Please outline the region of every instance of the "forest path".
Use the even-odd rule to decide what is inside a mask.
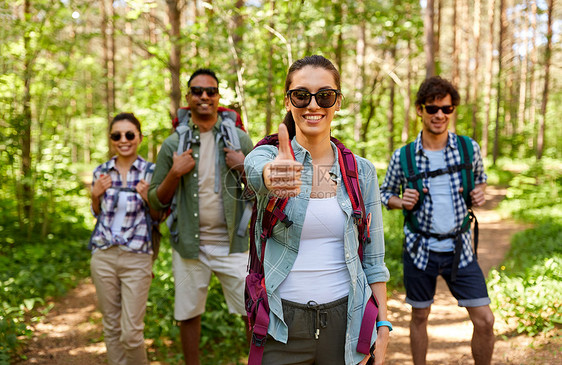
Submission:
[[[33,324],[34,335],[24,352],[28,360],[16,362],[17,365],[23,364],[94,365],[106,363],[105,346],[101,338],[102,330],[101,315],[97,308],[95,289],[91,280],[87,279],[66,296],[55,303],[54,307],[41,322]],[[449,292],[443,280],[439,279],[437,292],[429,321],[429,336],[428,365],[460,365],[473,364],[470,347],[470,340],[472,333],[472,326],[465,309],[458,307],[456,301]],[[509,220],[503,220],[494,209],[505,196],[505,190],[490,185],[486,190],[487,198],[487,205],[476,210],[480,228],[479,261],[486,276],[490,268],[500,263],[508,250],[511,236],[515,233],[528,227]],[[561,363],[560,352],[562,341],[543,338],[530,338],[526,336],[509,337],[497,335],[493,360],[494,365],[514,364],[537,365]],[[404,303],[404,293],[396,292],[389,299],[390,320],[394,327],[385,363],[392,365],[412,365],[409,347],[409,331],[410,307]],[[504,333],[502,326],[497,320],[495,327],[497,333]],[[164,364],[152,361],[151,365]],[[149,351],[154,350],[148,345]]]

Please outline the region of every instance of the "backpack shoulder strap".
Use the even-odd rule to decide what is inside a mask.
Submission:
[[[226,146],[236,151],[241,150],[240,142],[235,121],[236,113],[228,111],[220,112],[222,119],[222,121],[220,129],[222,137]]]
[[[405,176],[408,181],[406,187],[417,190],[419,194],[419,199],[417,205],[413,210],[417,209],[423,200],[425,196],[423,189],[423,181],[416,163],[415,146],[415,142],[411,142],[404,146],[400,148],[400,164],[403,172]]]
[[[474,152],[472,142],[470,138],[466,136],[461,136],[457,135],[457,144],[459,148],[460,152],[461,162],[461,171],[463,191],[463,197],[468,208],[470,208],[472,204],[471,202],[470,193],[474,188],[474,173],[472,167],[473,158]]]
[[[353,213],[353,217],[358,228],[359,250],[359,257],[362,259],[363,252],[362,245],[370,243],[370,224],[371,214],[367,215],[359,183],[358,168],[356,158],[352,151],[347,148],[340,141],[333,137],[331,137],[331,141],[336,145],[338,152],[338,158],[344,183],[352,204]]]

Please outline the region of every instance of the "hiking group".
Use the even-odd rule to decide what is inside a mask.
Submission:
[[[178,324],[185,365],[199,364],[199,342],[208,289],[212,274],[219,278],[230,313],[240,314],[246,323],[249,365],[314,364],[383,364],[392,329],[387,313],[386,286],[390,274],[383,260],[385,254],[382,207],[404,210],[404,281],[407,303],[411,304],[410,341],[414,365],[425,364],[428,343],[427,321],[435,291],[436,277],[442,274],[459,305],[465,307],[474,326],[472,352],[476,364],[490,364],[493,347],[493,318],[484,278],[476,260],[477,231],[472,249],[471,223],[476,220],[470,207],[483,205],[486,178],[477,142],[448,131],[449,118],[460,101],[456,89],[447,81],[437,76],[424,80],[417,94],[416,110],[424,126],[415,141],[394,152],[381,189],[373,163],[357,155],[331,135],[331,123],[342,102],[340,73],[328,59],[314,54],[293,62],[286,75],[284,105],[287,112],[277,134],[267,136],[254,146],[236,112],[219,106],[219,80],[210,69],[196,69],[187,82],[186,108],[179,109],[174,132],[162,143],[155,165],[147,162],[136,154],[142,139],[140,123],[132,113],[119,113],[110,125],[109,134],[114,157],[95,169],[92,190],[92,212],[98,218],[89,246],[92,252],[91,269],[101,312],[109,364],[148,364],[143,334],[144,320],[153,260],[158,252],[159,223],[166,220],[170,233],[175,291],[174,317]]]

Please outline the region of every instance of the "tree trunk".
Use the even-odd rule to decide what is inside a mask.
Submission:
[[[481,10],[481,0],[475,0],[474,3],[473,28],[474,53],[474,70],[472,71],[471,84],[472,90],[471,94],[472,98],[472,135],[473,139],[477,140],[477,134],[478,120],[477,115],[479,102],[478,101],[479,71],[480,49],[480,32]]]
[[[273,90],[274,68],[274,61],[273,57],[274,53],[273,45],[274,35],[272,32],[268,32],[269,41],[268,52],[268,67],[267,88],[266,111],[266,118],[265,135],[271,134],[272,126],[272,120],[273,112],[275,105],[275,96]],[[273,16],[275,13],[275,0],[270,0],[271,11],[269,27],[274,30]]]
[[[425,42],[424,49],[426,61],[426,78],[430,77],[435,75],[435,54],[434,31],[434,0],[427,0],[425,12],[424,22]]]
[[[552,46],[553,28],[552,30],[553,16],[554,0],[548,0],[547,19],[547,42],[545,52],[545,66],[544,85],[542,97],[541,114],[539,120],[539,125],[537,139],[537,149],[536,153],[537,161],[541,159],[544,151],[545,139],[546,116],[547,112],[547,107],[549,92],[548,90],[549,86],[549,78],[551,61],[552,51]]]
[[[112,85],[113,80],[112,69],[110,63],[110,55],[111,49],[108,38],[109,29],[108,31],[109,24],[106,6],[106,0],[100,0],[100,11],[101,17],[100,30],[102,37],[103,68],[103,77],[105,89],[105,102],[106,116],[108,127],[111,122],[114,110],[113,107],[112,94],[113,96]],[[108,148],[107,153],[108,158],[112,157],[111,145],[109,142],[109,138],[107,138],[107,144]]]
[[[394,116],[395,94],[395,83],[393,79],[389,77],[390,87],[389,100],[389,104],[387,110],[387,116],[388,134],[389,132],[388,140],[389,148],[388,146],[389,156],[391,156],[394,150]],[[396,61],[396,45],[395,43],[390,51],[390,61],[393,70]]]
[[[454,1],[453,8],[453,26],[452,24],[453,32],[452,38],[453,42],[453,59],[452,82],[458,89],[460,85],[460,51],[461,45],[462,33],[460,29],[459,14],[459,1]],[[451,118],[450,125],[450,129],[452,132],[456,132],[457,114],[458,113],[454,113]]]
[[[33,224],[32,219],[33,187],[31,144],[32,140],[31,133],[32,120],[31,105],[31,95],[30,91],[31,87],[32,69],[32,54],[29,30],[25,30],[23,38],[24,42],[24,67],[23,71],[24,93],[22,103],[22,126],[21,135],[22,157],[21,163],[22,187],[22,192],[23,222],[20,222],[20,229],[25,227],[30,235],[31,229]],[[24,0],[23,17],[24,23],[31,20],[30,0]]]
[[[501,100],[502,67],[503,48],[504,40],[505,28],[507,25],[507,17],[506,10],[504,4],[505,0],[500,0],[500,29],[499,34],[498,57],[497,87],[497,102],[496,111],[495,130],[493,150],[493,164],[495,165],[499,156],[499,138],[500,122]]]
[[[524,45],[525,53],[519,56],[520,58],[520,66],[519,89],[519,94],[517,118],[517,122],[516,133],[519,135],[523,133],[525,122],[526,99],[527,83],[528,63],[528,59],[527,55],[529,50],[528,43],[529,43],[528,36],[529,27],[528,24],[528,17],[526,13],[520,14],[520,11],[518,11],[519,18],[523,23],[522,31],[523,37],[522,41],[521,41]]]
[[[536,74],[537,56],[537,45],[536,41],[537,35],[537,8],[536,1],[531,1],[531,29],[530,52],[530,85],[529,98],[530,102],[529,107],[529,122],[530,130],[535,132],[536,124],[536,108],[537,86]],[[534,142],[534,133],[532,131],[529,136],[528,146],[536,145]]]
[[[355,96],[354,98],[356,103],[355,110],[354,137],[355,141],[360,142],[361,140],[361,133],[363,122],[361,114],[361,109],[363,104],[363,100],[365,85],[365,68],[366,44],[366,25],[363,19],[358,26],[358,36],[356,48],[356,65],[355,69],[357,73],[355,81]],[[360,11],[364,10],[363,9],[362,5]]]
[[[437,60],[437,63],[440,63],[440,40],[442,16],[442,6],[443,0],[436,0],[437,2],[437,17],[436,28],[435,30],[433,44],[434,42],[434,60]],[[438,73],[436,70],[436,74]]]
[[[482,156],[486,157],[488,153],[490,116],[490,106],[492,94],[493,72],[494,34],[495,12],[495,0],[488,0],[488,4],[487,15],[489,27],[489,31],[488,52],[486,60],[485,73],[485,88],[486,94],[484,98],[484,110],[485,120],[482,129]]]
[[[401,139],[401,143],[405,143],[409,140],[410,120],[411,94],[412,72],[411,52],[412,42],[408,38],[406,59],[407,65],[407,78],[406,89],[404,97],[404,125],[402,130]]]
[[[233,19],[233,25],[232,29],[229,33],[228,38],[230,44],[230,48],[233,58],[234,71],[237,76],[235,85],[237,94],[240,95],[242,115],[243,119],[248,122],[248,114],[246,106],[246,101],[244,85],[243,66],[243,62],[239,55],[241,54],[242,34],[244,23],[243,17],[241,15],[241,10],[245,3],[244,0],[236,0],[235,6],[237,10]]]
[[[181,104],[181,86],[180,82],[181,62],[181,36],[180,32],[181,28],[181,9],[178,0],[166,0],[170,26],[169,35],[171,43],[171,52],[168,66],[171,76],[170,107],[170,114],[173,120],[177,115],[177,111]]]

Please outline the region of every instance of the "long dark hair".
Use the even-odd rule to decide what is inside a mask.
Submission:
[[[341,90],[341,77],[338,71],[331,61],[320,55],[313,55],[305,57],[294,62],[289,69],[286,77],[285,86],[285,93],[287,93],[292,82],[292,75],[296,72],[307,66],[324,69],[332,73],[337,90]],[[291,112],[289,111],[286,115],[283,122],[287,127],[291,139],[295,136],[296,132],[295,122]]]

